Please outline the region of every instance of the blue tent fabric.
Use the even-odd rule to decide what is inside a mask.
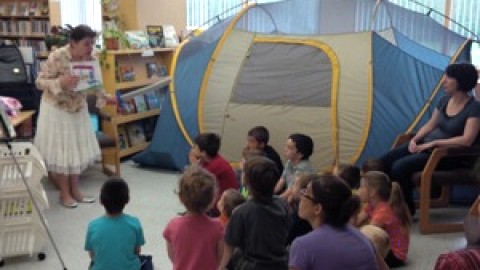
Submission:
[[[373,41],[373,51],[372,55],[374,80],[373,81],[373,104],[370,129],[368,139],[360,157],[357,161],[357,165],[361,165],[367,158],[377,158],[388,150],[396,137],[400,134],[405,131],[417,114],[419,110],[430,96],[431,92],[435,87],[442,76],[443,71],[446,66],[434,67],[424,63],[395,46],[376,34],[372,35]],[[435,57],[442,57],[440,54]]]
[[[181,131],[177,123],[175,118],[170,95],[168,95],[163,104],[160,117],[158,118],[154,137],[146,150],[134,156],[133,161],[146,166],[152,166],[175,170],[182,170],[188,163],[188,153],[190,146]],[[200,88],[206,67],[210,60],[212,54],[217,45],[218,41],[205,45],[201,53],[197,53],[189,56],[189,61],[184,61],[178,62],[174,79],[175,89],[181,89],[175,92],[179,113],[187,133],[193,138],[199,133],[198,122],[198,105],[199,91],[195,90]]]

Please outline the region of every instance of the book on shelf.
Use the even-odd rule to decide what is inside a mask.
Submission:
[[[164,77],[168,75],[168,71],[166,66],[164,65],[159,65],[158,63],[154,62],[150,62],[146,63],[147,76],[149,79],[152,78],[159,78]]]
[[[163,32],[165,43],[165,47],[175,47],[178,45],[179,41],[178,36],[173,25],[163,25]]]
[[[28,16],[30,11],[29,8],[29,3],[25,1],[24,2],[20,2],[19,5],[17,15],[22,16]]]
[[[151,141],[153,137],[156,125],[157,119],[156,115],[155,117],[150,117],[143,120],[140,122],[144,125],[143,126],[145,137],[147,141]]]
[[[30,3],[29,12],[30,15],[38,15],[39,13],[38,7],[38,3],[35,1],[34,1]]]
[[[163,28],[161,25],[147,25],[146,27],[146,31],[148,36],[149,42],[149,44],[151,48],[161,47],[165,47],[165,43],[164,39]]]
[[[10,3],[6,3],[6,15],[11,16],[12,16],[16,15],[17,11],[17,3],[15,2],[8,2]]]
[[[70,71],[72,75],[79,77],[79,81],[77,85],[73,91],[94,91],[102,89],[103,87],[102,77],[98,61],[80,61],[78,62],[70,62]]]
[[[142,124],[139,122],[134,122],[136,123],[131,123],[126,126],[129,140],[131,146],[135,146],[143,143],[146,142],[145,134],[143,128]]]
[[[118,67],[117,81],[120,82],[134,81],[135,79],[135,73],[134,68],[132,64],[119,64]]]
[[[125,92],[122,90],[120,90],[116,92],[117,106],[117,112],[120,114],[129,114],[136,113],[136,109],[134,100],[133,99],[125,100],[121,98],[121,95]]]
[[[0,16],[2,16],[6,15],[5,12],[5,3],[0,3]]]
[[[121,149],[125,149],[129,147],[130,146],[127,133],[126,128],[124,125],[120,125],[119,127],[118,125],[118,134],[119,148]]]
[[[138,95],[133,98],[137,112],[143,112],[148,110],[148,108],[146,103],[145,96],[143,95]]]
[[[157,93],[157,91],[153,90],[155,91],[152,91],[145,93],[145,98],[147,105],[150,110],[160,108],[161,104],[160,103],[160,99]]]

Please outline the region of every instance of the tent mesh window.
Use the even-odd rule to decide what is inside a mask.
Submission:
[[[256,43],[252,48],[240,76],[232,97],[231,101],[237,103],[278,105],[295,106],[330,107],[331,103],[332,71],[331,61],[323,51],[315,47],[301,44]]]

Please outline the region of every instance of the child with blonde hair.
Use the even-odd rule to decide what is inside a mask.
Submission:
[[[362,201],[368,204],[365,211],[361,213],[360,221],[365,218],[369,219],[369,224],[377,226],[386,231],[390,239],[390,250],[385,259],[385,261],[389,267],[396,267],[404,265],[406,260],[409,246],[409,235],[410,217],[408,208],[405,202],[401,188],[396,182],[391,182],[389,178],[385,173],[377,171],[369,171],[362,177],[359,190],[359,195]]]
[[[222,225],[219,220],[208,217],[206,213],[211,208],[216,196],[217,189],[215,176],[204,169],[197,165],[192,165],[185,170],[179,181],[178,194],[181,203],[186,207],[187,211],[185,215],[173,218],[167,225],[163,233],[164,238],[166,239],[168,255],[173,264],[173,269],[191,270],[202,269],[217,269],[222,256],[224,231]]]

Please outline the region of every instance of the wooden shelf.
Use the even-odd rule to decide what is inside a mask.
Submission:
[[[0,15],[0,19],[14,20],[19,19],[29,19],[46,20],[50,20],[49,15],[10,15]]]
[[[15,38],[36,39],[43,39],[47,36],[44,34],[0,34],[0,38]]]
[[[131,114],[119,115],[116,116],[115,121],[117,125],[123,124],[127,123],[146,118],[154,116],[158,116],[160,113],[160,109],[154,109],[152,110],[148,110],[148,111]]]
[[[149,144],[149,142],[145,142],[131,147],[129,147],[125,149],[121,149],[119,152],[120,159],[121,158],[130,155],[131,155],[140,151],[144,150]]]

